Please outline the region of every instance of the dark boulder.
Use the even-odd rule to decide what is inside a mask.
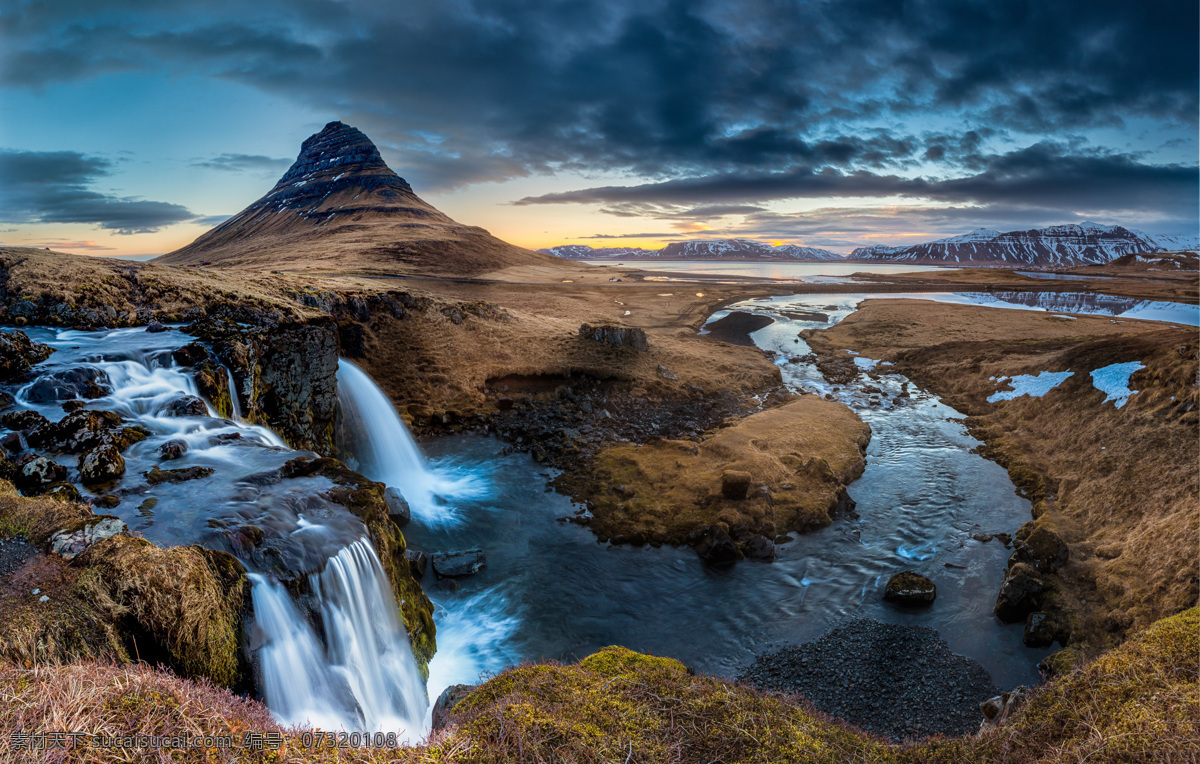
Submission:
[[[17,487],[25,494],[42,494],[53,484],[66,481],[68,474],[67,468],[46,457],[38,456],[21,463],[14,477]]]
[[[55,450],[66,453],[80,453],[107,444],[115,444],[120,439],[115,431],[123,424],[122,418],[113,412],[83,409],[68,415],[57,423],[47,425],[38,429],[30,438],[31,445]]]
[[[1004,622],[1009,623],[1024,621],[1029,614],[1038,610],[1045,586],[1034,567],[1024,563],[1016,563],[1008,572],[999,592],[993,613]]]
[[[109,493],[107,494],[103,494],[95,498],[93,502],[94,506],[106,509],[116,508],[121,502],[121,498],[113,494]]]
[[[714,565],[721,565],[730,564],[742,559],[742,552],[726,531],[722,527],[712,526],[705,529],[703,537],[696,548],[697,554],[707,563]]]
[[[776,556],[776,551],[774,542],[763,535],[755,535],[745,542],[743,551],[747,559],[751,559],[765,561],[773,561]]]
[[[19,410],[3,413],[0,417],[0,425],[7,429],[24,433],[28,435],[46,426],[50,423],[44,416],[37,412],[29,410]]]
[[[434,574],[440,578],[457,578],[477,574],[486,564],[486,559],[482,550],[477,549],[440,553],[435,553],[430,556]]]
[[[1042,526],[1037,526],[1027,533],[1022,540],[1018,534],[1019,541],[1010,557],[1009,564],[1011,566],[1017,563],[1027,563],[1042,573],[1054,573],[1069,561],[1069,547],[1054,531]]]
[[[432,730],[437,731],[445,727],[454,708],[476,689],[476,685],[456,684],[448,687],[440,694],[434,704],[432,712]]]
[[[208,415],[208,409],[203,399],[196,396],[187,395],[176,399],[168,403],[162,413],[167,416],[178,417],[200,417]]]
[[[77,502],[81,500],[81,495],[78,489],[72,484],[68,482],[59,482],[50,486],[46,493],[47,496],[66,502]]]
[[[85,453],[79,458],[78,465],[81,481],[88,486],[104,484],[123,476],[126,468],[124,459],[115,446],[106,444],[98,446]]]
[[[145,331],[149,333],[159,333],[167,331],[169,328],[157,321],[151,321],[147,326]]]
[[[721,492],[724,499],[737,500],[745,499],[748,494],[752,478],[750,473],[742,471],[725,471],[722,475],[722,481]]]
[[[15,400],[14,396],[6,391],[0,390],[0,411],[6,410],[15,404]]]
[[[930,579],[911,571],[903,571],[892,576],[887,583],[883,597],[887,601],[906,606],[926,606],[934,602],[936,595],[936,585]]]
[[[177,484],[195,479],[204,478],[212,475],[214,470],[208,467],[194,466],[186,468],[163,470],[156,466],[147,472],[143,473],[149,484],[154,485],[165,483]]]
[[[51,372],[38,377],[25,393],[29,401],[41,403],[47,403],[81,398],[90,400],[104,397],[111,392],[112,386],[107,374],[99,368],[84,366]]]
[[[1034,612],[1027,616],[1023,637],[1023,641],[1026,646],[1035,648],[1048,647],[1053,643],[1055,634],[1052,624],[1046,613]]]
[[[178,439],[173,439],[162,444],[159,448],[160,457],[164,460],[171,460],[179,458],[188,451],[188,445],[185,441]]]
[[[384,497],[388,507],[390,517],[397,525],[402,527],[411,521],[411,510],[408,503],[396,488],[388,486],[384,492]]]
[[[415,579],[419,580],[423,578],[428,567],[429,559],[427,555],[421,551],[408,549],[404,554],[409,563],[412,575]]]
[[[32,341],[25,333],[19,330],[0,331],[0,382],[10,382],[23,380],[33,365],[46,359],[54,351],[49,346]]]

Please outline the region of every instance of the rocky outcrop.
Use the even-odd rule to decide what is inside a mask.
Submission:
[[[13,481],[24,494],[40,494],[48,490],[52,484],[65,481],[68,474],[67,468],[44,456],[37,456],[24,461],[18,461],[17,465],[18,469]]]
[[[456,706],[476,689],[477,685],[456,684],[448,687],[441,693],[435,702],[432,711],[432,730],[435,732],[447,726],[451,714]]]
[[[46,359],[54,351],[47,345],[34,342],[23,332],[19,330],[0,331],[0,382],[11,382],[23,379],[33,365]]]
[[[883,597],[887,601],[910,607],[920,607],[932,604],[936,597],[936,586],[933,581],[912,571],[903,571],[892,576],[887,583]]]
[[[210,370],[207,388],[200,387],[223,415],[231,415],[232,408],[226,396],[236,396],[244,419],[271,427],[292,447],[326,454],[333,453],[334,423],[336,412],[336,377],[338,358],[338,327],[331,318],[305,322],[286,322],[271,326],[247,326],[230,321],[205,321],[190,327],[211,352],[211,356],[201,347],[188,346],[176,353],[176,360],[200,369],[206,365],[228,368],[234,379],[234,389],[229,391],[223,375]]]
[[[1036,521],[1021,528],[1016,535],[1018,542],[1008,564],[1026,563],[1037,569],[1040,573],[1051,574],[1056,572],[1069,561],[1070,555],[1068,546],[1057,533],[1044,526],[1036,525]]]
[[[436,649],[436,628],[432,619],[433,605],[422,589],[405,554],[407,545],[404,535],[390,517],[383,484],[371,481],[350,469],[337,459],[298,457],[286,463],[280,472],[280,479],[314,476],[326,477],[334,486],[326,495],[331,501],[345,507],[363,522],[385,572],[395,592],[417,662],[424,673]]]
[[[1017,563],[1010,568],[1002,585],[994,609],[994,614],[1006,623],[1013,623],[1025,620],[1029,614],[1035,612],[1040,606],[1043,594],[1046,590],[1045,584],[1034,568],[1024,563]]]
[[[112,386],[104,370],[92,367],[83,366],[53,372],[40,376],[29,388],[26,394],[30,401],[41,403],[79,399],[91,400],[103,397],[111,392]]]
[[[125,532],[127,528],[124,522],[113,516],[98,516],[94,522],[88,523],[75,530],[62,530],[52,536],[49,541],[49,545],[52,552],[59,555],[68,560],[73,559],[96,543]]]
[[[642,329],[609,324],[603,325],[596,325],[585,323],[580,326],[578,332],[581,337],[592,341],[604,343],[616,347],[627,347],[640,351],[648,350],[648,343],[646,335]]]

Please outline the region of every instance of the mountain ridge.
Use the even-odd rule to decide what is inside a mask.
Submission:
[[[862,262],[878,262],[983,265],[1069,266],[1103,264],[1129,254],[1171,251],[1177,249],[1191,249],[1197,246],[1197,237],[1188,235],[1152,235],[1135,229],[1084,222],[1042,228],[1003,232],[981,228],[964,234],[906,247],[879,245],[857,248],[851,252],[848,260]]]
[[[594,248],[584,245],[564,245],[538,250],[543,253],[574,260],[599,259],[649,260],[715,260],[800,261],[805,262],[828,261],[843,261],[844,255],[827,250],[790,244],[775,246],[754,240],[741,238],[728,239],[701,239],[673,242],[660,249],[610,247]]]

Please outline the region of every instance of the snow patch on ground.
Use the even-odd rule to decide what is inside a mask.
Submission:
[[[1003,400],[1011,400],[1021,396],[1042,397],[1074,374],[1070,371],[1058,372],[1043,371],[1036,375],[1018,375],[1012,378],[1009,382],[1013,389],[1006,391],[998,391],[987,398],[988,402],[997,402]],[[1002,383],[1008,378],[1002,377],[997,382]]]
[[[874,369],[880,362],[877,360],[859,357],[855,357],[853,360],[856,366],[861,369],[868,370]]]
[[[1132,390],[1128,387],[1130,377],[1135,372],[1146,367],[1141,362],[1115,363],[1092,371],[1091,375],[1093,387],[1107,395],[1103,403],[1113,401],[1116,408],[1120,408],[1124,406],[1130,396],[1139,392]]]

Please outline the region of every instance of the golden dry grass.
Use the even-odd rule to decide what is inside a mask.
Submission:
[[[611,762],[668,764],[817,762],[899,764],[1133,764],[1140,762],[1196,762],[1200,756],[1199,620],[1195,609],[1160,622],[1094,662],[1041,688],[1006,724],[974,735],[902,745],[888,744],[815,711],[800,698],[765,693],[690,672],[674,660],[643,655],[618,647],[606,648],[573,665],[533,664],[509,669],[488,681],[455,708],[451,725],[420,745],[398,749],[306,747],[303,730],[280,727],[263,706],[202,681],[191,681],[145,666],[116,666],[93,662],[53,667],[0,666],[0,727],[8,731],[70,731],[90,735],[229,736],[230,749],[73,748],[55,752],[3,750],[14,762],[79,761],[102,764],[149,761],[205,762],[233,760],[303,764],[323,762],[525,763],[568,764]],[[246,733],[275,733],[282,743],[279,750],[257,752],[245,749]]]
[[[865,467],[864,454],[871,430],[846,406],[810,394],[739,420],[700,442],[656,440],[640,446],[619,443],[598,452],[592,473],[583,479],[588,491],[575,491],[590,498],[593,517],[589,526],[602,537],[637,539],[657,543],[683,543],[692,532],[716,523],[773,538],[789,531],[808,531],[831,523],[831,511],[844,487],[860,475]],[[722,498],[722,474],[727,471],[747,472],[752,477],[749,497],[736,500]]]

